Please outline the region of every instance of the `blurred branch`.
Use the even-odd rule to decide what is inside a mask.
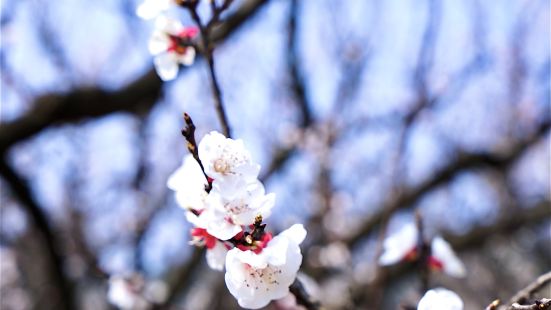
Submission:
[[[517,303],[512,304],[509,309],[514,310],[547,310],[551,308],[551,299],[545,298],[543,298],[543,299],[535,301],[533,304],[529,305],[521,305]]]
[[[550,120],[543,122],[532,136],[514,146],[505,154],[478,153],[464,154],[459,155],[456,160],[451,162],[437,172],[430,178],[415,188],[402,191],[396,198],[389,201],[373,215],[368,218],[357,232],[346,240],[348,244],[354,247],[367,236],[381,223],[382,223],[396,211],[412,207],[426,194],[430,192],[439,186],[454,179],[459,174],[467,170],[487,166],[501,168],[506,167],[521,157],[528,148],[540,140],[540,138],[548,132],[550,125]]]
[[[528,306],[521,306],[517,304],[521,303],[525,303],[536,293],[542,290],[546,286],[551,283],[551,272],[547,272],[539,277],[533,282],[518,292],[513,296],[509,302],[510,306],[509,309],[549,309],[551,306],[551,299],[542,300],[540,301],[544,306],[540,305],[536,302],[534,305]]]
[[[300,127],[303,128],[312,122],[312,118],[310,104],[308,101],[306,89],[303,76],[299,67],[300,61],[299,55],[300,53],[298,43],[298,32],[297,25],[300,12],[300,3],[296,0],[291,0],[288,24],[287,58],[288,70],[292,83],[291,88],[295,96],[296,102],[300,112]]]
[[[297,279],[295,279],[295,281],[291,284],[290,288],[290,292],[294,295],[296,299],[297,305],[301,305],[305,307],[306,309],[311,310],[317,310],[322,309],[319,303],[313,300],[312,298],[305,289],[301,282]]]
[[[16,120],[6,123],[0,124],[0,154],[5,153],[13,144],[28,138],[53,125],[79,121],[85,119],[104,116],[116,112],[143,113],[150,110],[160,96],[162,88],[162,83],[152,67],[144,74],[126,86],[116,91],[110,91],[100,88],[78,88],[64,94],[56,93],[46,94],[36,98],[32,109]],[[211,41],[215,44],[220,43],[233,33],[261,8],[269,0],[248,0],[230,16],[225,19],[217,26],[212,29]]]
[[[44,253],[50,262],[51,266],[51,274],[53,285],[57,291],[58,296],[50,298],[51,303],[56,303],[57,309],[64,309],[68,310],[75,309],[75,302],[71,284],[64,272],[64,267],[62,255],[58,241],[49,225],[46,217],[38,203],[33,196],[27,182],[7,163],[5,158],[0,158],[0,173],[4,179],[10,186],[14,194],[31,217],[35,224],[37,229],[41,234],[44,239],[43,241],[46,248]]]
[[[290,4],[287,28],[288,33],[286,51],[287,49],[287,68],[291,83],[290,87],[293,93],[299,113],[299,128],[304,129],[310,126],[314,123],[311,110],[311,105],[307,97],[307,93],[303,75],[299,67],[299,51],[297,35],[298,31],[298,20],[300,13],[300,3],[296,0],[292,0]],[[296,145],[293,144],[279,148],[275,151],[271,161],[267,169],[260,178],[263,183],[273,174],[284,166],[287,162],[296,152]]]
[[[534,207],[518,209],[518,211],[503,218],[488,226],[482,226],[471,229],[468,233],[461,235],[454,235],[450,233],[443,233],[443,237],[451,243],[455,249],[464,249],[476,246],[484,243],[489,235],[511,232],[521,227],[524,227],[529,224],[543,221],[551,217],[551,208],[549,207],[550,201],[544,201]]]
[[[226,111],[223,102],[221,90],[216,73],[214,65],[214,57],[213,55],[214,47],[211,43],[210,30],[213,21],[218,18],[216,12],[218,9],[214,8],[215,13],[211,20],[207,25],[204,25],[197,11],[197,2],[193,2],[193,5],[188,6],[191,17],[199,29],[203,46],[202,53],[203,57],[205,57],[209,68],[209,75],[216,112],[224,134],[226,137],[231,138],[231,131]],[[214,0],[212,3],[215,8],[216,6]]]
[[[166,300],[163,304],[156,307],[156,309],[166,309],[175,302],[177,297],[182,293],[188,290],[188,288],[194,283],[191,280],[191,278],[202,262],[205,254],[205,248],[194,248],[191,256],[186,263],[180,266],[175,268],[170,272],[168,280],[169,290],[168,296]]]

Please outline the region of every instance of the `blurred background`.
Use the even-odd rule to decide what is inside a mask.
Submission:
[[[235,0],[215,31],[215,64],[234,137],[241,138],[262,167],[261,176],[268,192],[277,193],[276,207],[267,222],[270,231],[278,232],[297,222],[306,224],[309,235],[302,247],[304,258],[300,277],[310,292],[328,309],[397,309],[399,304],[416,304],[420,297],[418,274],[409,266],[378,268],[376,261],[382,238],[412,220],[416,209],[422,213],[428,235],[441,234],[451,243],[467,267],[467,277],[459,280],[435,273],[431,284],[455,290],[466,302],[466,309],[481,309],[497,297],[505,300],[551,267],[550,148],[550,1],[328,0]],[[140,20],[134,13],[140,1],[6,0],[1,2],[1,106],[0,309],[111,309],[106,297],[109,275],[136,272],[146,279],[164,281],[165,309],[238,309],[237,303],[224,286],[223,274],[209,269],[202,254],[188,244],[190,227],[165,182],[187,152],[181,132],[183,111],[192,115],[199,138],[209,131],[221,129],[214,107],[206,63],[200,58],[174,81],[162,83],[154,72],[146,44],[154,23]],[[192,23],[187,11],[172,11],[186,26]],[[208,1],[201,1],[200,11],[205,20],[209,16]],[[290,309],[289,302],[271,303],[269,309]]]

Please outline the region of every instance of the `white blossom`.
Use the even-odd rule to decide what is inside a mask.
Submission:
[[[398,231],[385,239],[383,246],[383,252],[379,260],[380,265],[391,265],[406,260],[413,260],[417,258],[419,253],[417,253],[418,231],[417,227],[412,223],[404,226]],[[431,243],[431,255],[429,259],[429,265],[433,268],[440,270],[453,277],[464,277],[466,273],[465,267],[461,261],[457,256],[449,244],[441,236],[435,236]]]
[[[253,224],[256,216],[261,215],[263,219],[268,218],[275,203],[275,194],[272,193],[265,195],[264,186],[258,181],[247,183],[242,180],[234,183],[238,185],[228,187],[220,186],[215,182],[213,188],[207,197],[205,210],[199,216],[200,224],[205,226],[208,233],[217,238],[223,240],[228,240],[238,233],[242,231],[242,226],[247,226]]]
[[[455,277],[463,277],[467,274],[464,266],[460,259],[456,255],[451,246],[451,245],[442,238],[438,236],[432,240],[431,247],[431,255],[437,262],[441,262],[443,271],[449,275]]]
[[[216,131],[212,131],[201,140],[198,147],[199,156],[204,166],[206,174],[218,183],[231,183],[237,180],[242,179],[249,182],[256,179],[260,170],[260,166],[252,161],[250,153],[245,149],[243,141],[239,139],[235,140],[226,137]]]
[[[226,268],[225,281],[230,292],[237,300],[240,306],[244,308],[257,309],[264,307],[271,301],[285,297],[289,292],[289,287],[294,281],[302,261],[302,256],[299,246],[306,236],[306,232],[302,225],[296,224],[272,239],[260,253],[249,250],[243,251],[237,248],[230,250],[226,257]]]
[[[208,183],[197,161],[193,157],[191,154],[184,157],[182,165],[170,176],[167,182],[167,186],[172,190],[175,191],[176,200],[180,206],[186,210],[202,211],[205,207],[205,202],[207,195],[205,188]],[[189,221],[189,216],[193,217],[193,213],[188,216]]]
[[[161,79],[165,81],[171,80],[175,78],[179,69],[179,64],[190,65],[194,62],[196,52],[192,46],[185,46],[182,42],[188,41],[195,37],[198,31],[196,27],[185,27],[177,20],[161,15],[156,20],[155,25],[155,29],[149,41],[148,47],[151,54],[155,56],[154,63],[156,70]]]
[[[400,230],[385,239],[383,245],[383,252],[379,259],[379,263],[382,265],[389,265],[397,263],[401,261],[410,253],[416,249],[418,238],[418,234],[416,226],[412,223],[409,223],[401,228]]]
[[[137,7],[136,13],[140,18],[148,20],[148,19],[152,19],[156,17],[169,9],[173,1],[174,0],[145,0]]]
[[[427,291],[420,301],[417,308],[419,310],[463,310],[463,302],[459,296],[455,292],[448,290],[444,288],[438,288]]]
[[[110,303],[121,309],[128,310],[142,310],[149,309],[150,304],[141,294],[144,284],[143,282],[125,278],[121,276],[112,276],[109,280],[109,287],[107,296]]]

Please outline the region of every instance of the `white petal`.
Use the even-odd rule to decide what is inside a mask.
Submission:
[[[185,52],[183,55],[179,55],[178,61],[182,64],[188,66],[192,65],[194,62],[194,61],[196,54],[195,49],[192,47],[187,47]]]
[[[137,7],[136,13],[139,17],[146,20],[151,19],[155,17],[159,14],[159,12],[153,4],[153,1],[147,0],[146,0]]]
[[[457,294],[452,291],[442,288],[438,288],[427,291],[420,301],[418,305],[418,310],[463,310],[463,303],[461,299]]]
[[[162,32],[173,35],[178,35],[184,28],[184,27],[179,20],[165,16],[166,15],[159,15],[155,21],[155,29]]]
[[[228,254],[228,249],[226,248],[222,242],[217,241],[215,247],[207,250],[206,257],[208,265],[211,269],[222,271],[225,263],[227,252]]]
[[[235,225],[230,223],[223,217],[213,217],[205,221],[207,224],[207,232],[211,235],[221,240],[229,240],[238,233],[242,231],[241,227],[239,225]],[[200,216],[201,219],[204,214],[208,214],[209,210],[203,212]]]
[[[237,259],[243,263],[251,266],[258,269],[266,268],[266,267],[268,263],[268,257],[264,254],[263,253],[257,254],[252,251],[249,250],[245,251],[235,248],[236,254]]]
[[[168,10],[171,4],[171,0],[146,0],[137,7],[136,13],[140,18],[148,20],[156,17],[164,11]]]
[[[178,70],[178,64],[176,59],[173,53],[165,53],[156,56],[154,60],[154,64],[157,72],[159,76],[163,81],[167,81],[172,80],[177,76]]]
[[[292,241],[297,245],[301,244],[304,240],[307,234],[307,233],[302,224],[295,224],[278,235],[283,236]]]
[[[149,52],[153,55],[157,55],[168,50],[170,44],[170,40],[168,36],[163,32],[159,31],[154,31],[151,36],[148,43],[148,48]]]
[[[268,258],[268,262],[272,265],[277,266],[281,266],[286,263],[287,255],[287,251],[290,245],[289,244],[290,240],[280,234],[272,239],[269,243],[268,247],[263,250]]]
[[[433,239],[432,244],[431,243],[432,256],[438,260],[443,263],[443,271],[451,276],[462,278],[466,275],[466,271],[464,266],[460,259],[456,255],[449,243],[439,236],[438,236]]]
[[[416,247],[417,243],[418,234],[416,226],[412,223],[409,223],[401,228],[398,232],[386,238],[383,244],[384,251],[379,259],[379,264],[384,265],[389,265],[397,263],[401,261],[410,251]]]

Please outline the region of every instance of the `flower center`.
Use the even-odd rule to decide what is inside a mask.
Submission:
[[[227,161],[221,158],[217,158],[219,159],[216,159],[213,166],[215,171],[222,174],[226,174],[229,172],[230,168],[230,166]]]
[[[282,270],[277,267],[269,265],[265,268],[261,269],[257,269],[250,266],[251,265],[246,265],[246,269],[247,275],[244,280],[245,287],[252,288],[256,290],[265,290],[266,292],[271,290],[272,286],[280,284],[278,280],[279,275],[282,274]]]

